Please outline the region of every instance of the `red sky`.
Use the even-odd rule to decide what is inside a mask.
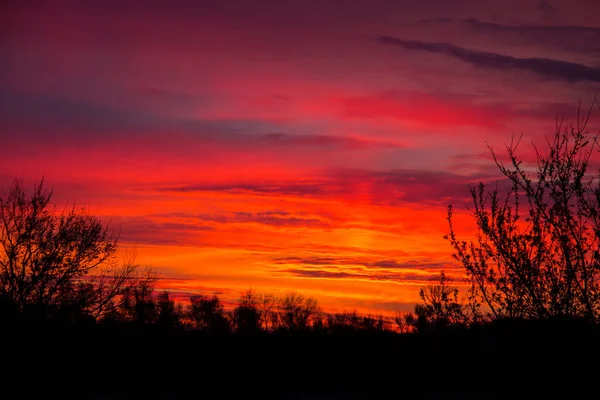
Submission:
[[[17,176],[32,182],[43,177],[54,188],[57,200],[76,200],[120,230],[123,248],[137,247],[138,261],[162,272],[161,285],[182,294],[217,293],[230,300],[247,288],[276,294],[296,289],[319,299],[326,311],[353,310],[384,313],[411,309],[420,287],[444,267],[455,275],[461,273],[451,258],[451,247],[441,238],[446,232],[445,209],[449,203],[456,204],[459,229],[467,237],[472,228],[461,207],[470,183],[495,180],[497,175],[487,151],[486,142],[500,150],[513,134],[524,134],[526,142],[552,132],[556,114],[574,117],[578,101],[589,103],[600,86],[600,2],[594,0],[502,1],[467,0],[245,1],[29,1],[5,0],[0,5],[0,183],[4,186]]]

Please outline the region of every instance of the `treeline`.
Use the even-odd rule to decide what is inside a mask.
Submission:
[[[333,333],[378,332],[398,332],[393,319],[378,315],[365,315],[355,312],[325,313],[314,298],[305,296],[298,292],[290,292],[281,297],[265,294],[259,294],[251,290],[241,294],[232,310],[226,310],[219,296],[191,295],[187,301],[176,301],[168,291],[157,292],[146,282],[124,289],[120,295],[113,299],[114,303],[109,309],[97,317],[89,313],[82,303],[68,301],[57,305],[27,304],[21,309],[14,303],[4,300],[0,307],[0,321],[5,326],[24,323],[37,324],[43,323],[69,325],[102,325],[106,327],[140,329],[153,329],[172,332],[200,332],[210,334],[252,334],[282,332],[310,332]]]

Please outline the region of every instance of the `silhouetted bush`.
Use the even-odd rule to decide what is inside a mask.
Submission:
[[[494,318],[528,318],[541,319],[557,317],[577,317],[598,321],[600,309],[600,173],[589,171],[589,159],[597,150],[597,136],[590,136],[587,130],[588,119],[594,107],[600,107],[595,98],[589,113],[576,121],[576,125],[557,124],[555,135],[548,139],[543,150],[534,146],[537,168],[532,173],[526,162],[517,156],[518,140],[507,146],[509,165],[504,164],[490,147],[490,151],[498,168],[510,186],[503,190],[498,184],[491,191],[482,183],[471,188],[472,205],[469,209],[477,227],[477,238],[467,243],[457,238],[453,224],[453,208],[447,208],[450,233],[446,236],[455,250],[454,257],[464,266],[470,282],[470,298],[475,310],[483,303],[487,316]]]

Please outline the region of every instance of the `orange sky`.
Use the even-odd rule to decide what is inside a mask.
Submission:
[[[600,88],[598,1],[508,1],[442,0],[414,1],[356,0],[341,8],[324,1],[259,1],[179,2],[177,7],[167,1],[51,1],[22,2],[9,0],[0,7],[0,181],[4,187],[16,176],[31,182],[44,176],[59,201],[76,200],[120,230],[122,249],[136,248],[139,263],[158,269],[163,278],[159,284],[180,294],[217,293],[229,302],[245,289],[278,293],[295,290],[317,297],[327,311],[353,310],[388,313],[411,309],[422,287],[443,268],[457,276],[462,272],[451,258],[451,247],[441,238],[447,232],[446,205],[457,205],[457,230],[466,237],[473,231],[461,205],[468,196],[468,185],[480,181],[493,182],[498,176],[487,150],[487,143],[500,150],[513,134],[525,133],[525,142],[551,132],[556,114],[574,116],[578,100],[589,101]],[[524,145],[522,155],[531,157],[531,150]]]

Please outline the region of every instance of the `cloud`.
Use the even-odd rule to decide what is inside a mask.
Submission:
[[[341,264],[345,263],[345,259],[336,258],[332,257],[304,257],[306,258],[298,257],[284,257],[282,258],[276,258],[272,261],[274,261],[278,264],[293,264],[316,265],[326,265]]]
[[[392,269],[413,268],[416,266],[423,267],[423,265],[420,265],[413,262],[414,263],[399,263],[395,260],[387,259],[374,262],[367,263],[366,265],[369,266],[379,267],[388,269]]]
[[[213,227],[191,222],[180,222],[143,216],[130,216],[126,217],[121,217],[105,218],[106,222],[118,231],[120,241],[124,243],[132,243],[162,245],[181,245],[194,243],[198,243],[200,234],[206,234],[207,232],[214,231]]]
[[[600,82],[600,67],[592,67],[585,65],[566,61],[543,58],[521,58],[489,52],[475,50],[464,48],[446,42],[428,42],[413,40],[407,40],[386,36],[379,36],[376,40],[383,44],[396,46],[411,50],[417,50],[446,55],[484,69],[492,69],[505,71],[513,69],[534,73],[542,77],[569,82],[587,81]]]
[[[197,218],[207,221],[215,221],[223,223],[255,223],[280,227],[312,227],[329,225],[325,222],[315,218],[302,218],[289,216],[289,213],[285,213],[280,211],[274,212],[267,211],[255,213],[247,212],[235,212],[230,215],[219,215],[215,216],[211,215],[201,215]]]
[[[328,221],[315,218],[309,218],[294,216],[289,212],[281,210],[268,210],[270,211],[252,212],[244,212],[240,211],[227,214],[203,214],[181,213],[167,213],[155,214],[151,216],[152,218],[167,219],[176,219],[182,221],[187,221],[186,224],[192,224],[198,221],[221,224],[239,223],[243,224],[250,223],[255,223],[279,227],[322,227],[330,225]]]
[[[139,187],[135,189],[139,191],[176,192],[225,192],[242,193],[246,192],[269,196],[295,196],[305,198],[333,199],[378,204],[396,205],[400,203],[413,203],[445,206],[450,202],[460,201],[469,195],[469,185],[476,184],[481,181],[486,182],[495,182],[501,176],[492,169],[474,168],[478,173],[463,175],[446,171],[404,170],[375,171],[356,169],[348,169],[331,171],[321,178],[304,181],[268,181],[252,183],[248,182],[209,183]],[[270,216],[252,216],[255,220],[274,221]],[[250,218],[240,214],[238,218]]]
[[[586,54],[595,53],[600,53],[600,28],[595,27],[572,25],[521,25],[493,23],[479,20],[474,18],[462,19],[439,18],[423,20],[419,23],[427,25],[434,24],[444,26],[453,26],[464,29],[470,34],[475,33],[478,37],[485,36],[487,40],[491,39],[500,42],[521,46],[525,44],[540,45],[550,49],[560,48],[567,51]]]
[[[322,135],[294,135],[279,133],[264,134],[261,138],[264,145],[269,146],[285,145],[286,146],[307,146],[330,147],[337,147],[351,149],[380,148],[404,148],[405,146],[400,144],[388,141],[383,141],[360,138],[356,138],[344,136]]]
[[[301,265],[311,267],[311,272],[315,266],[360,266],[374,271],[381,270],[400,270],[405,269],[416,270],[437,270],[444,267],[443,264],[426,261],[409,260],[402,262],[392,259],[373,260],[370,258],[355,258],[333,257],[321,257],[315,256],[313,257],[285,257],[272,259],[276,264],[287,265]]]
[[[302,132],[304,130],[315,130],[320,131],[326,129],[290,126],[274,121],[263,119],[206,119],[163,115],[139,101],[136,106],[113,103],[103,103],[91,100],[69,98],[58,93],[42,94],[28,94],[0,87],[0,121],[4,124],[11,122],[17,126],[32,128],[21,132],[21,141],[26,134],[35,141],[70,146],[75,144],[112,145],[128,145],[137,147],[141,144],[163,152],[172,147],[186,153],[210,144],[233,149],[246,150],[250,148],[265,150],[276,148],[296,149],[300,147],[309,149],[336,150],[355,150],[385,148],[405,148],[401,143],[370,138]],[[159,98],[170,104],[184,103],[188,105],[194,102],[193,97],[149,87],[133,92],[144,97]],[[292,133],[285,130],[300,132]]]
[[[399,260],[388,258],[378,259],[372,256],[354,257],[340,257],[325,255],[327,256],[307,256],[303,257],[297,256],[275,258],[271,260],[277,265],[281,265],[281,269],[276,269],[275,272],[302,278],[327,279],[338,279],[384,281],[402,283],[430,283],[439,279],[439,272],[444,269],[449,277],[462,277],[464,272],[460,266],[438,262],[426,258],[418,260],[417,259]]]
[[[210,184],[212,183],[171,186],[161,186],[150,189],[159,192],[192,192],[215,191],[235,191],[252,192],[264,194],[276,194],[298,196],[313,196],[325,193],[325,188],[317,182],[302,182],[294,181],[292,182],[274,182],[252,183],[230,183]]]
[[[341,196],[345,195],[351,198],[353,188],[369,187],[364,196],[373,203],[380,204],[387,204],[410,203],[436,205],[446,205],[450,202],[461,201],[468,193],[468,186],[480,182],[493,182],[499,178],[498,174],[491,175],[482,173],[462,175],[448,171],[437,171],[402,169],[385,171],[347,170],[338,172],[334,177],[342,191]]]
[[[430,282],[433,275],[425,275],[398,273],[387,273],[379,272],[370,274],[364,273],[365,274],[351,272],[319,270],[310,270],[289,268],[291,269],[282,269],[277,272],[302,278],[325,279],[338,279],[359,280],[384,281],[400,283],[417,282]]]
[[[159,117],[143,111],[124,109],[107,105],[84,100],[73,100],[58,93],[52,94],[33,94],[20,92],[4,87],[0,87],[0,120],[6,121],[15,120],[31,124],[35,123],[47,128],[49,124],[61,123],[67,126],[74,126],[91,130],[101,129],[107,132],[116,127],[125,128],[137,127],[148,128],[161,121]],[[46,136],[51,132],[43,131]]]
[[[545,15],[552,16],[558,13],[559,9],[547,1],[546,0],[542,0],[538,3],[537,8],[541,13]]]

